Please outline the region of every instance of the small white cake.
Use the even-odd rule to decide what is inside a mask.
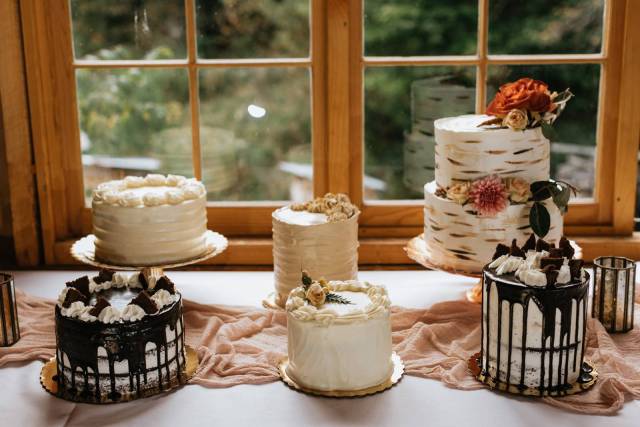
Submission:
[[[365,389],[385,382],[393,373],[391,327],[390,322],[390,302],[385,287],[357,281],[321,281],[297,288],[292,291],[286,305],[288,334],[288,359],[287,375],[303,387],[323,391],[351,391]],[[337,299],[342,299],[343,303],[333,302]]]
[[[276,295],[276,303],[283,308],[291,291],[299,285],[301,271],[305,270],[313,277],[323,277],[328,280],[349,280],[357,278],[358,264],[358,209],[350,203],[346,194],[329,194],[303,204],[295,204],[278,209],[272,213],[274,270]]]
[[[151,174],[144,177],[129,176],[123,179],[102,183],[94,190],[92,203],[93,223],[93,232],[95,236],[95,255],[98,260],[123,265],[152,266],[184,261],[197,258],[206,252],[207,215],[206,210],[206,191],[202,182],[180,176]]]

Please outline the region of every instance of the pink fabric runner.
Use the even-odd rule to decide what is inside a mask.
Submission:
[[[204,305],[184,300],[184,314],[187,331],[187,343],[197,349],[200,361],[198,371],[191,382],[207,387],[227,387],[239,384],[262,384],[278,380],[277,364],[286,354],[286,317],[284,313],[248,307]],[[437,304],[428,309],[411,309],[392,307],[393,342],[395,351],[402,357],[406,367],[405,374],[439,380],[452,388],[473,390],[485,387],[472,377],[467,368],[467,362],[470,356],[479,351],[480,335],[480,306],[466,301],[450,301]],[[597,320],[589,319],[586,357],[595,363],[599,372],[599,380],[593,388],[585,393],[559,398],[542,398],[545,403],[577,412],[591,414],[612,414],[618,411],[626,400],[640,399],[640,305],[636,299],[636,329],[626,334],[609,335]],[[0,367],[12,362],[38,360],[47,361],[54,353],[54,302],[17,291],[19,317],[22,338],[14,347],[0,348]]]

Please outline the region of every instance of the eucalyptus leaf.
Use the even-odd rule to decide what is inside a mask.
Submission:
[[[553,127],[549,124],[542,120],[541,124],[541,128],[542,132],[545,137],[546,138],[552,142],[558,140],[558,136],[557,133]]]
[[[550,215],[546,207],[541,203],[535,201],[530,211],[529,219],[530,225],[534,233],[540,238],[544,238],[549,231],[551,222]]]
[[[562,214],[566,213],[571,194],[570,188],[566,186],[560,185],[560,190],[554,193],[552,197],[553,201],[558,208]]]
[[[530,190],[532,194],[532,199],[535,201],[542,201],[550,198],[553,196],[555,189],[557,185],[554,181],[548,180],[550,181],[536,181],[530,184]]]

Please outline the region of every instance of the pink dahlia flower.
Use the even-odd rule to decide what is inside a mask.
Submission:
[[[469,202],[480,216],[493,217],[508,207],[508,193],[506,187],[501,178],[495,175],[491,175],[477,180],[472,183],[469,193]]]

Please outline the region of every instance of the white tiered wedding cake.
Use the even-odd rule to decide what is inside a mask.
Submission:
[[[540,124],[553,122],[570,96],[568,90],[561,95],[549,94],[544,83],[529,79],[523,79],[502,87],[498,96],[502,110],[493,101],[488,110],[492,115],[466,115],[435,120],[436,159],[435,180],[425,185],[424,238],[431,263],[445,269],[477,274],[490,259],[495,245],[499,243],[524,242],[533,231],[551,243],[557,243],[563,234],[562,214],[570,192],[567,184],[550,181],[550,142],[544,135]],[[511,85],[519,85],[526,98],[527,87],[532,85],[531,93],[542,93],[548,102],[536,110],[531,109],[531,96],[528,103],[505,107],[505,91]]]

